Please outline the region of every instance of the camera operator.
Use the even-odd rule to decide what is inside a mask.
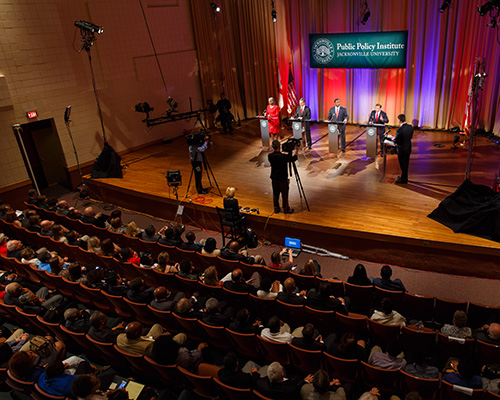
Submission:
[[[297,160],[297,152],[299,144],[293,142],[293,150],[287,154],[285,154],[280,151],[281,145],[278,140],[274,140],[272,143],[273,152],[267,156],[271,166],[271,173],[270,177],[272,181],[273,195],[274,213],[279,213],[280,209],[279,198],[281,193],[284,213],[292,213],[295,211],[289,207],[288,198],[289,189],[288,168],[288,163]]]
[[[191,141],[189,145],[189,150],[193,172],[194,172],[195,182],[196,187],[198,194],[208,194],[208,189],[203,188],[202,183],[203,159],[203,154],[207,148],[210,137],[203,130],[197,134],[198,140]]]

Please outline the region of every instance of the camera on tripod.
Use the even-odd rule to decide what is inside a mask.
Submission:
[[[295,138],[291,137],[293,138],[288,138],[288,140],[284,143],[282,145],[282,151],[285,152],[290,153],[297,148],[299,148],[301,144],[301,138]]]
[[[196,145],[200,146],[205,142],[205,138],[210,136],[205,129],[201,129],[199,132],[195,132],[185,136],[185,137],[187,141],[188,145]]]

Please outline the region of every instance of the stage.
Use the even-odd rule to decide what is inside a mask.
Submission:
[[[407,186],[393,183],[400,171],[396,155],[387,155],[385,177],[383,171],[383,158],[365,159],[365,128],[347,125],[347,151],[341,158],[328,153],[327,137],[314,144],[312,151],[299,154],[296,164],[310,210],[306,208],[305,199],[300,197],[295,176],[290,179],[290,206],[296,210],[293,214],[273,214],[270,168],[267,158],[268,150],[262,149],[258,120],[245,121],[230,135],[213,134],[206,155],[214,176],[223,196],[227,186],[235,186],[240,206],[259,210],[248,215],[248,225],[255,229],[258,236],[274,243],[283,243],[284,236],[298,237],[306,244],[324,248],[336,253],[363,260],[447,273],[499,279],[500,243],[462,234],[454,234],[450,229],[426,217],[448,195],[464,181],[467,153],[466,147],[451,150],[454,135],[448,132],[430,131],[415,131]],[[215,207],[222,207],[222,199],[213,179],[209,195],[199,196],[196,192],[193,178],[189,192],[186,193],[191,170],[187,144],[182,136],[170,143],[154,145],[122,157],[124,179],[84,179],[96,198],[109,203],[171,220],[175,217],[178,203],[165,177],[168,170],[181,170],[183,182],[178,191],[179,200],[184,207],[183,223],[190,223],[190,218],[206,228],[218,229],[219,222]],[[498,167],[500,148],[486,138],[477,136],[471,175],[472,182],[492,186]],[[313,125],[311,129],[314,142],[327,133],[325,125]],[[204,171],[203,182],[205,187],[210,186]]]

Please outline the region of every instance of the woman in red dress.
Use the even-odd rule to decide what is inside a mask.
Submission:
[[[268,101],[269,105],[267,106],[265,114],[268,118],[269,131],[271,144],[273,140],[278,140],[278,136],[280,132],[279,107],[276,103],[275,99],[271,96]]]

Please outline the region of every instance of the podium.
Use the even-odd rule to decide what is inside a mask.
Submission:
[[[288,120],[292,122],[293,138],[296,139],[303,139],[302,134],[305,130],[305,128],[304,124],[305,124],[304,120],[300,119],[291,118]]]
[[[385,125],[381,124],[372,124],[368,126],[367,125],[366,134],[366,157],[369,158],[375,158],[377,153],[377,144],[378,128],[381,127],[385,127]]]
[[[269,148],[270,146],[270,142],[269,127],[268,118],[263,116],[259,116],[257,117],[260,121],[260,127],[262,143],[262,147],[265,148]]]
[[[329,153],[337,154],[339,149],[339,132],[338,128],[339,122],[336,122],[326,121],[328,124],[328,133]]]

